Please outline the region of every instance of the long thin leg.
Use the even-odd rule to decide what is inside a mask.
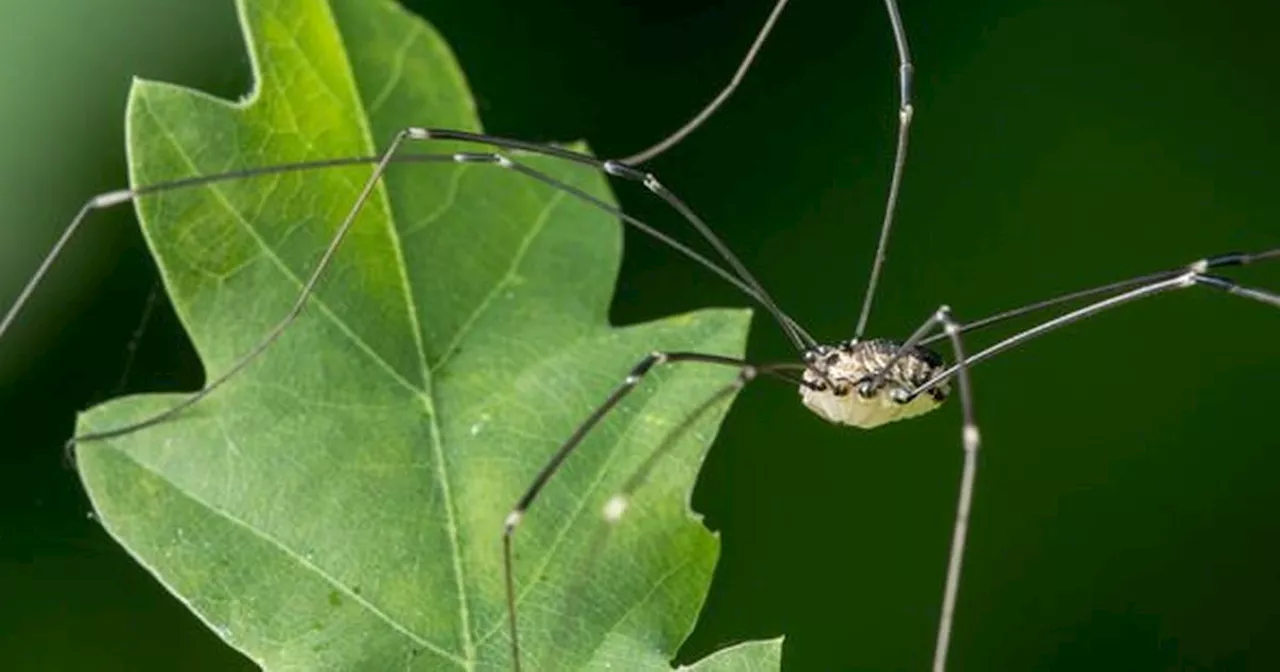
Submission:
[[[955,608],[957,600],[977,469],[977,463],[981,440],[974,414],[972,391],[966,358],[959,327],[952,317],[949,308],[943,306],[935,314],[935,319],[941,323],[951,343],[956,362],[958,383],[963,422],[962,429],[962,444],[964,452],[964,460],[944,589],[944,593],[935,646],[933,672],[945,672]]]
[[[742,359],[695,352],[653,352],[641,359],[622,381],[557,450],[539,472],[504,520],[502,535],[504,570],[513,670],[520,672],[520,660],[513,557],[512,549],[515,533],[528,510],[550,480],[592,429],[620,403],[655,367],[676,362],[691,362],[733,367],[739,370],[739,381],[729,392],[755,377],[758,371],[756,366]],[[615,497],[605,511],[606,518],[615,519],[622,515],[626,500],[619,500]]]
[[[662,185],[652,173],[644,172],[615,161],[605,161],[604,168],[609,174],[640,183],[646,188],[678,212],[720,255],[750,286],[754,287],[767,302],[766,307],[776,314],[781,314],[781,311],[746,267],[701,218],[687,205],[672,192]],[[817,345],[816,341],[804,330],[797,325],[783,323],[782,326],[799,350],[803,352]]]
[[[526,176],[558,189],[622,219],[629,224],[706,267],[762,305],[792,339],[797,348],[803,350],[814,343],[812,337],[789,316],[780,310],[777,306],[760,287],[748,273],[745,280],[726,271],[687,246],[614,206],[580,189],[502,154],[490,152],[462,152],[454,155],[454,160],[460,163],[485,163],[516,171]],[[709,228],[693,213],[685,208],[697,223],[714,238]],[[611,171],[609,162],[601,162],[601,169],[615,175],[619,174]],[[729,252],[730,262],[737,262]],[[611,164],[616,168],[621,166],[617,164]]]
[[[1238,253],[1197,261],[1178,274],[1155,281],[1087,305],[1044,322],[1013,335],[976,353],[966,361],[966,366],[971,366],[1044,334],[1118,306],[1169,291],[1198,286],[1210,287],[1280,308],[1280,294],[1261,289],[1242,286],[1230,279],[1206,274],[1211,265],[1234,265],[1266,259],[1280,259],[1280,248],[1252,255]],[[940,372],[911,392],[912,397],[956,373],[960,365],[954,365]]]
[[[914,331],[877,375],[870,378],[868,384],[875,390],[883,379],[883,375],[902,355],[918,345],[924,337],[940,325],[946,337],[950,339],[956,363],[953,368],[958,379],[962,418],[962,441],[964,460],[942,602],[932,668],[934,672],[945,672],[946,663],[961,575],[977,467],[977,458],[981,440],[974,414],[968,363],[960,333],[962,326],[953,319],[950,308],[944,305],[940,307]],[[911,393],[912,397],[933,385],[927,383]]]
[[[18,296],[0,321],[0,339],[4,336],[69,242],[75,235],[91,213],[134,201],[140,197],[169,191],[230,181],[289,172],[304,171],[354,165],[376,164],[384,158],[380,155],[310,161],[238,170],[210,175],[191,177],[161,182],[132,189],[122,189],[106,192],[93,196],[84,204],[66,227],[63,233],[21,290]],[[392,158],[392,162],[445,162],[451,160],[451,155],[399,155]]]
[[[960,328],[961,333],[967,333],[1001,322],[1065,303],[1100,295],[1105,295],[1177,276],[1198,265],[1202,265],[1206,270],[1226,266],[1239,266],[1272,259],[1280,258],[1280,248],[1255,253],[1245,253],[1235,252],[1205,258],[1185,267],[1162,271],[1119,281],[1095,287],[1068,293],[1026,305],[962,324]],[[926,345],[946,337],[943,332],[922,340],[919,345]]]
[[[63,233],[20,292],[14,303],[0,320],[0,339],[5,334],[43,279],[66,245],[74,236],[89,213],[132,201],[141,196],[188,187],[259,176],[340,166],[378,163],[384,161],[389,152],[382,155],[319,160],[237,170],[211,175],[178,179],[131,189],[122,189],[102,193],[91,198],[84,204],[65,229]],[[642,163],[674,146],[711,116],[736,89],[750,68],[776,22],[789,0],[778,0],[730,80],[710,103],[679,129],[649,148],[620,160],[624,163]],[[433,161],[448,160],[447,155],[400,155],[392,158],[391,162]],[[530,143],[521,148],[537,152],[538,146]],[[782,328],[790,330],[797,327],[793,324]]]
[[[1198,261],[1179,274],[1148,282],[1139,287],[1094,303],[1017,334],[970,357],[966,357],[960,334],[962,327],[956,323],[945,306],[915,332],[904,346],[913,345],[938,324],[943,325],[945,336],[951,340],[956,362],[953,366],[936,375],[910,394],[914,396],[953,375],[958,378],[964,423],[962,433],[965,457],[933,664],[934,672],[945,671],[962,568],[981,437],[974,419],[969,369],[972,364],[1062,326],[1087,318],[1104,310],[1171,290],[1203,285],[1279,307],[1280,294],[1243,286],[1231,280],[1204,274],[1208,269],[1217,266],[1240,265],[1260,260],[1280,257],[1280,249],[1254,254],[1235,253]]]
[[[725,102],[736,89],[751,66],[781,13],[790,0],[778,0],[728,83],[709,103],[682,126],[662,140],[643,150],[618,160],[626,164],[641,164],[654,158],[677,144],[699,127]]]
[[[961,325],[953,319],[950,308],[944,305],[940,307],[918,327],[876,375],[869,378],[867,383],[873,390],[879,387],[885,374],[900,357],[918,345],[924,337],[939,326],[950,340],[956,363],[953,368],[958,379],[962,418],[962,444],[964,451],[964,460],[944,589],[944,593],[936,639],[933,664],[933,672],[944,672],[946,663],[961,575],[977,467],[977,458],[981,440],[975,419],[968,363],[961,337]],[[910,394],[910,398],[931,387],[932,383],[927,383]]]
[[[326,159],[245,169],[160,182],[132,189],[125,189],[102,193],[89,199],[74,217],[0,320],[0,340],[15,321],[69,242],[75,235],[91,213],[133,202],[142,197],[182,189],[290,172],[299,172],[337,167],[380,163],[384,159],[384,155]],[[637,219],[618,213],[627,223],[681,253],[725,279],[762,305],[768,304],[740,280],[708,259]],[[391,156],[390,163],[441,163],[458,162],[458,153],[425,154],[400,153]],[[800,329],[788,317],[793,329]]]
[[[761,375],[774,378],[792,385],[815,386],[784,372],[791,370],[807,370],[807,365],[784,364],[761,364],[742,369],[738,377],[709,397],[693,411],[685,416],[684,420],[665,437],[663,441],[627,479],[619,490],[605,506],[604,516],[608,522],[615,522],[620,519],[634,493],[644,484],[655,467],[674,448],[677,439],[691,428],[701,416]]]
[[[319,280],[332,261],[361,209],[389,164],[392,156],[409,135],[408,130],[402,130],[395,135],[367,180],[355,203],[336,231],[312,272],[304,283],[288,313],[249,351],[238,359],[225,371],[207,383],[205,387],[166,409],[137,422],[106,430],[75,436],[68,440],[68,446],[90,441],[102,440],[130,433],[161,423],[202,400],[244,369],[273,344],[296,319],[300,315]]]
[[[327,269],[377,182],[395,159],[398,148],[406,141],[422,141],[431,139],[423,129],[409,128],[398,133],[377,162],[363,189],[300,290],[290,310],[253,348],[200,390],[161,412],[127,425],[72,437],[68,442],[68,449],[79,443],[107,439],[131,433],[164,422],[207,397],[244,369],[271,346],[299,316],[323,274]],[[463,163],[484,162],[510,168],[581,198],[621,218],[628,223],[708,268],[765,306],[786,330],[799,329],[791,318],[779,312],[769,299],[756,293],[754,289],[701,255],[658,230],[581,190],[496,154],[462,154],[443,155],[412,155],[408,158],[419,160],[450,161]],[[16,315],[59,253],[90,211],[126,202],[143,195],[165,190],[284,171],[289,167],[253,169],[220,175],[189,178],[138,189],[109,192],[93,199],[82,208],[0,325],[0,335]],[[330,160],[297,165],[305,169],[362,163],[367,157]]]
[[[912,97],[913,66],[905,31],[896,0],[884,0],[892,26],[899,62],[899,85],[900,101],[897,143],[890,186],[875,255],[858,321],[854,333],[854,340],[860,339],[864,333],[886,256],[888,242],[892,228],[906,159],[911,123],[914,113]]]
[[[709,226],[670,191],[665,189],[653,174],[638,170],[617,161],[599,159],[584,153],[558,147],[486,134],[448,129],[425,128],[416,130],[422,139],[448,140],[493,146],[559,158],[593,168],[614,176],[640,183],[675,209],[726,262],[762,301],[799,350],[803,352],[817,343],[811,336],[792,321],[782,318],[782,312],[763,287]]]

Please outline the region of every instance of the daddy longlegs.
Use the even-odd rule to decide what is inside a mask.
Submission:
[[[967,518],[976,470],[979,441],[968,377],[969,366],[1046,332],[1125,303],[1172,290],[1196,286],[1212,288],[1280,307],[1280,296],[1263,289],[1244,287],[1209,272],[1218,268],[1278,257],[1280,249],[1212,256],[1182,267],[1072,293],[972,322],[958,323],[943,305],[901,343],[863,339],[900,188],[913,113],[911,101],[911,58],[895,1],[886,1],[900,61],[901,106],[898,145],[876,258],[852,340],[823,347],[784,312],[686,204],[638,165],[680,141],[685,129],[648,150],[617,161],[601,161],[544,145],[444,129],[406,128],[379,157],[339,158],[331,164],[374,163],[376,168],[367,186],[372,187],[406,144],[439,139],[497,146],[499,153],[480,151],[419,159],[489,164],[518,172],[587,200],[592,197],[535,171],[509,155],[510,150],[547,154],[601,170],[622,180],[639,183],[675,209],[714,246],[730,270],[725,270],[702,257],[696,260],[742,290],[769,312],[802,354],[801,361],[785,364],[759,363],[696,353],[653,353],[640,361],[617,389],[562,447],[508,517],[504,538],[508,587],[512,579],[511,543],[519,523],[541,487],[595,424],[657,365],[684,361],[738,369],[740,376],[716,401],[763,373],[785,378],[801,375],[800,391],[811,408],[834,422],[872,428],[890,420],[926,412],[946,397],[948,383],[957,386],[963,421],[962,442],[965,460],[933,667],[943,670],[959,580]],[[86,214],[94,210],[124,204],[144,195],[199,184],[277,172],[324,167],[317,163],[275,167],[105,193],[90,200],[0,323],[1,337]],[[73,441],[81,443],[128,433],[180,417],[180,413],[230,379],[267,349],[307,304],[307,298],[362,203],[360,198],[299,296],[294,310],[239,363],[182,404],[161,415],[133,426],[77,437]],[[965,357],[962,333],[1013,317],[1084,299],[1093,301]],[[957,363],[947,367],[921,346],[944,339],[950,343]],[[629,489],[611,500],[603,515],[612,521],[623,517],[630,494]],[[693,129],[712,113],[737,83],[737,79],[686,128]],[[758,47],[787,0],[779,1],[756,42]],[[738,76],[750,65],[755,49],[749,53]],[[513,635],[513,656],[518,670],[519,652]],[[512,605],[510,614],[514,636],[517,613]]]

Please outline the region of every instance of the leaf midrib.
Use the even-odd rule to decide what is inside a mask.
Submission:
[[[444,469],[441,437],[435,414],[430,375],[424,368],[424,390],[417,389],[330,309],[320,296],[313,293],[307,299],[309,305],[313,304],[356,346],[419,400],[429,421],[438,479],[444,492],[445,510],[460,606],[464,654],[446,653],[444,649],[432,643],[431,648],[456,661],[466,669],[473,669],[477,658],[471,635],[468,602],[457,534],[452,494],[447,473]],[[209,188],[220,204],[251,237],[268,260],[299,289],[305,285],[235,206],[229,201],[218,184]],[[199,168],[178,140],[175,132],[151,109],[149,100],[143,97],[148,113],[192,174],[199,174]],[[412,632],[369,603],[374,614],[390,623],[395,630],[407,633]],[[410,299],[408,303],[415,340],[420,343],[420,329],[416,317],[416,307]],[[398,234],[393,224],[390,237],[396,244],[396,252],[400,253]],[[218,509],[209,507],[239,524],[246,524]],[[383,192],[380,207],[386,208],[391,202]],[[288,547],[264,535],[268,540],[284,549]],[[387,222],[395,222],[390,213],[384,211]],[[402,258],[399,266],[403,280],[404,263]],[[429,644],[415,634],[411,639]],[[419,348],[420,364],[425,360]],[[193,496],[193,500],[205,504],[202,500]],[[320,576],[331,579],[321,571]],[[379,190],[385,186],[380,180]],[[350,593],[349,589],[343,586],[344,592]],[[290,551],[291,558],[297,556]]]
[[[455,584],[457,595],[463,655],[468,670],[474,669],[477,655],[472,633],[468,594],[452,487],[444,459],[443,437],[436,412],[434,385],[424,347],[421,322],[412,285],[407,274],[407,261],[401,243],[398,224],[393,213],[385,179],[380,179],[375,187],[381,197],[380,202],[385,208],[387,232],[398,261],[397,268],[410,321],[424,390],[419,400],[427,417],[438,481],[441,488]],[[378,152],[369,123],[369,114],[359,88],[344,36],[327,1],[324,5],[329,23],[341,47],[344,80],[348,86],[348,95],[357,109],[355,115],[366,149],[372,152]],[[314,68],[308,59],[307,66]]]

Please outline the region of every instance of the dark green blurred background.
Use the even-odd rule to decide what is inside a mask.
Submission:
[[[1195,289],[1137,305],[1064,331],[976,370],[977,409],[986,441],[952,659],[954,670],[1280,670],[1280,494],[1273,483],[1280,472],[1280,311]],[[1280,47],[1274,45],[1275,3],[1172,0],[905,1],[903,11],[917,60],[917,119],[900,220],[872,331],[901,338],[942,301],[965,318],[1220,252],[1280,246],[1275,154],[1280,145]],[[730,641],[784,634],[790,670],[921,670],[930,657],[960,460],[958,407],[870,433],[825,426],[795,403],[795,391],[764,383],[742,394],[710,456],[693,503],[724,536],[724,556],[702,622],[682,654],[689,660]],[[60,450],[77,410],[126,390],[193,389],[201,375],[163,301],[143,332],[132,364],[129,345],[155,280],[128,212],[96,219],[0,351],[0,668],[20,670],[249,669],[87,519],[88,505]],[[729,106],[704,129],[651,167],[719,229],[785,308],[822,339],[850,336],[879,221],[896,120],[896,66],[881,3],[794,0],[756,69]],[[249,70],[230,2],[59,0],[6,7],[0,34],[0,307],[7,306],[61,227],[87,195],[124,185],[123,112],[130,75],[173,80],[234,98],[247,91]],[[729,73],[773,0],[565,1],[438,0],[410,3],[444,32],[466,68],[490,130],[533,140],[585,138],[604,156],[635,151],[681,123]],[[631,236],[614,318],[625,323],[701,306],[746,303],[703,271]],[[791,356],[777,330],[758,315],[751,352],[764,360]],[[641,192],[623,187],[621,201],[638,215],[677,225]],[[1279,263],[1234,274],[1250,282],[1280,290]]]

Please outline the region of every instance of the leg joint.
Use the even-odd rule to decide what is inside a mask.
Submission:
[[[503,537],[510,537],[522,521],[524,514],[523,509],[518,508],[511,511],[504,520],[503,527]]]
[[[1230,292],[1235,290],[1239,284],[1229,279],[1218,276],[1206,275],[1197,273],[1190,276],[1190,282],[1196,284],[1201,284],[1210,286]]]
[[[1208,257],[1192,264],[1190,268],[1204,267],[1203,269],[1213,268],[1223,266],[1235,266],[1247,264],[1252,260],[1253,255],[1240,252],[1230,252],[1224,254]]]

